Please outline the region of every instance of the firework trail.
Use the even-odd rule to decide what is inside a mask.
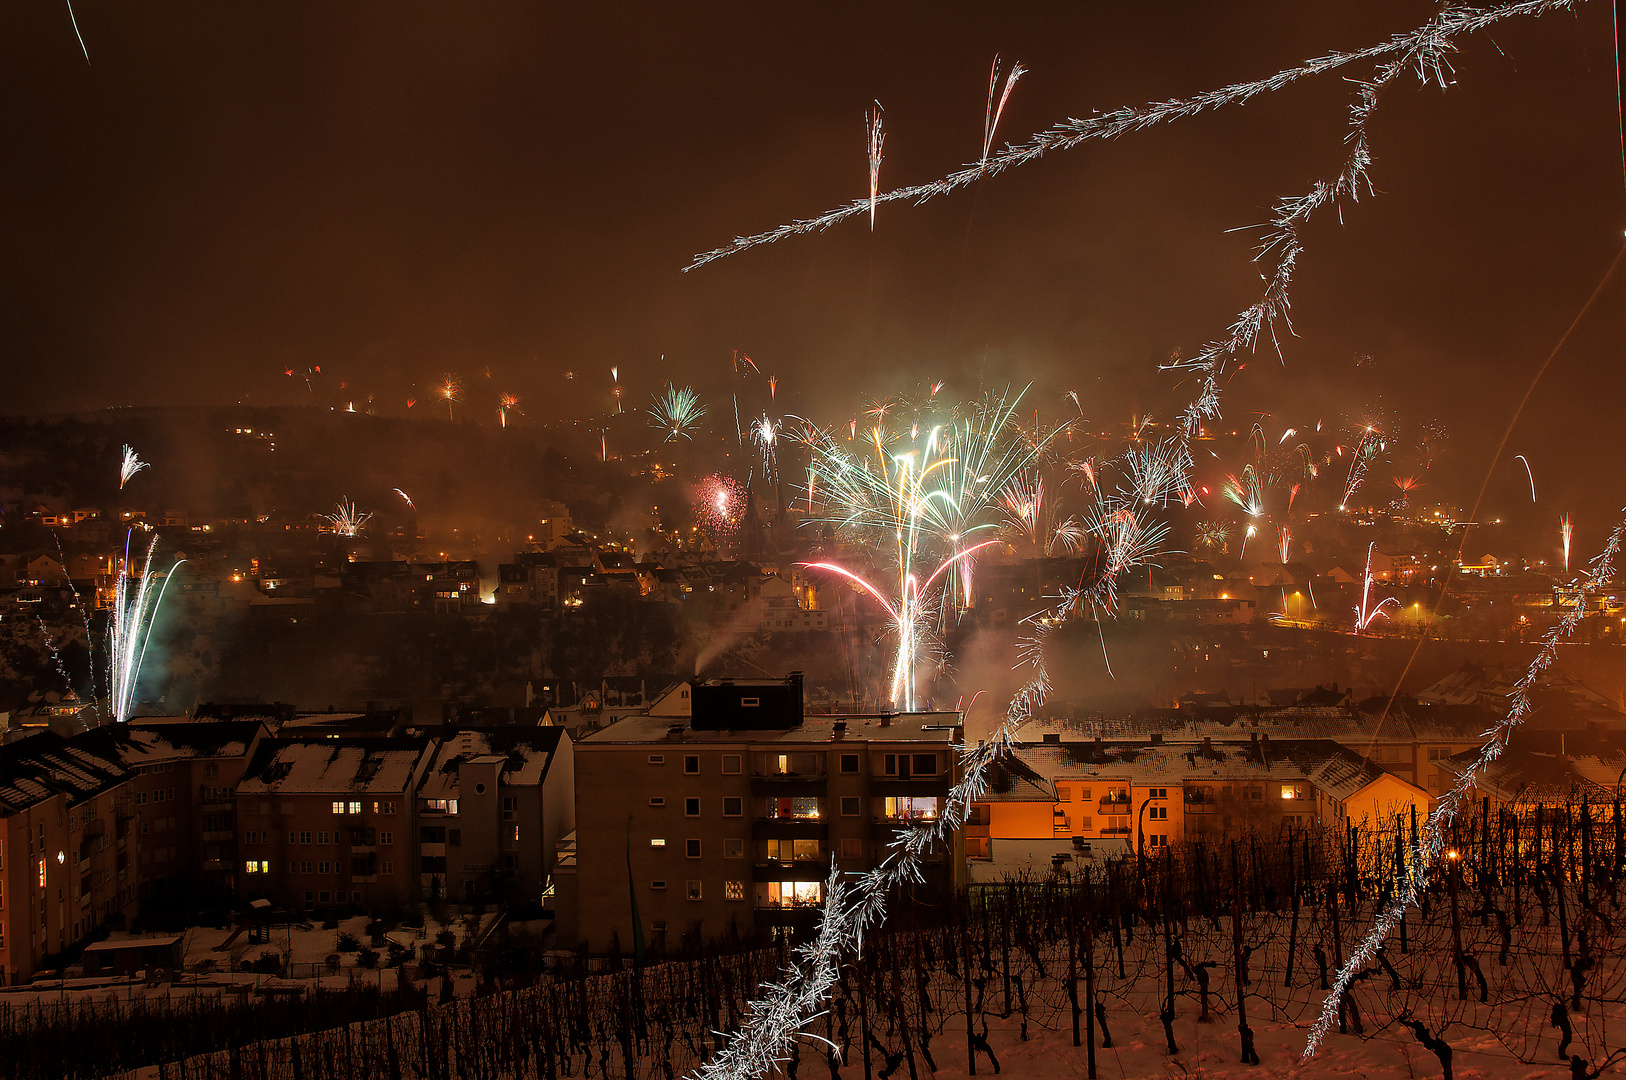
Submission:
[[[777,445],[779,434],[779,425],[764,412],[760,418],[752,424],[751,431],[753,442],[757,447],[762,458],[764,479],[773,484],[778,483],[777,458]]]
[[[127,531],[125,552],[118,565],[113,608],[108,629],[109,669],[109,707],[116,722],[123,723],[129,720],[133,710],[137,685],[150,639],[154,619],[170,579],[184,560],[177,560],[166,573],[160,574],[151,569],[159,538],[153,537],[139,571],[134,570],[129,548],[130,535]],[[159,581],[158,588],[152,588],[155,578]]]
[[[618,379],[618,366],[612,366],[610,369],[613,387],[612,392],[616,405],[616,411],[618,415],[622,412],[622,394]]]
[[[1287,321],[1289,288],[1303,250],[1302,230],[1318,212],[1372,192],[1367,176],[1371,158],[1368,130],[1382,92],[1410,71],[1420,83],[1449,88],[1449,58],[1460,36],[1476,33],[1513,16],[1536,16],[1571,8],[1571,0],[1525,0],[1488,9],[1447,8],[1416,29],[1360,51],[1328,53],[1258,81],[1236,84],[1189,98],[1121,109],[1062,124],[933,183],[880,194],[873,183],[870,197],[697,256],[688,270],[761,244],[817,231],[868,211],[872,224],[877,203],[897,199],[923,201],[961,188],[980,178],[1095,139],[1117,137],[1226,106],[1243,104],[1302,80],[1366,60],[1377,63],[1373,76],[1359,81],[1346,139],[1349,152],[1337,175],[1316,183],[1306,194],[1278,201],[1258,254],[1273,260],[1261,299],[1237,315],[1224,336],[1203,347],[1193,358],[1166,366],[1196,373],[1198,392],[1180,417],[1184,438],[1196,436],[1203,421],[1220,416],[1220,388],[1230,372],[1230,361],[1252,351],[1264,336],[1276,342],[1278,326]],[[701,1073],[709,1080],[725,1080],[768,1071],[775,1051],[791,1044],[828,993],[838,950],[856,947],[865,927],[884,913],[884,894],[872,890],[862,902],[833,894],[820,929],[821,949],[803,954],[805,961],[788,973],[783,992],[772,994]],[[963,820],[962,796],[968,801],[984,788],[986,770],[1009,746],[1011,733],[1044,701],[1049,691],[1043,645],[1045,620],[1029,619],[1034,634],[1020,648],[1020,662],[1033,676],[1013,698],[1000,733],[964,756],[964,781],[954,789],[943,823],[953,829]],[[1151,531],[1126,507],[1112,504],[1122,493],[1099,503],[1091,528],[1102,541],[1100,578],[1068,593],[1052,612],[1062,617],[1109,594],[1113,568],[1124,566],[1121,553],[1149,550]],[[937,835],[900,840],[895,873],[873,881],[882,888],[919,877],[918,856]],[[1336,1015],[1337,992],[1328,999],[1329,1015]]]
[[[1341,510],[1347,509],[1354,495],[1364,482],[1370,465],[1385,445],[1380,434],[1373,426],[1369,425],[1363,429],[1359,442],[1353,450],[1350,469],[1345,482],[1339,508]]]
[[[999,76],[1000,58],[996,53],[991,70],[989,85],[981,163],[986,165],[998,125],[1005,106],[1016,83],[1027,70],[1020,62],[1014,63],[1007,76],[1003,92],[999,96],[997,108],[995,102],[995,94]]]
[[[876,420],[866,440],[848,451],[823,431],[809,431],[806,441],[821,480],[828,523],[873,543],[884,555],[885,587],[850,569],[829,562],[816,567],[843,576],[876,598],[886,610],[896,645],[890,684],[893,703],[908,711],[915,710],[920,655],[947,621],[969,603],[975,554],[996,540],[1002,514],[998,500],[1016,478],[1033,468],[1040,450],[1020,435],[1016,411],[1020,397],[1008,395],[973,406],[963,417],[934,417],[930,427],[910,426],[894,433],[884,424],[892,403],[876,402],[865,413]]]
[[[1371,605],[1371,592],[1373,581],[1372,558],[1375,547],[1375,542],[1370,543],[1365,566],[1361,604],[1354,609],[1356,618],[1353,631],[1358,635],[1368,629],[1371,623],[1380,616],[1387,617],[1385,611],[1386,606],[1392,604],[1398,609],[1399,603],[1392,597],[1386,597],[1375,606]]]
[[[1291,534],[1290,529],[1287,525],[1283,525],[1280,530],[1278,544],[1279,561],[1284,567],[1289,561],[1291,546]]]
[[[1264,504],[1263,485],[1259,474],[1251,464],[1244,467],[1241,475],[1227,474],[1222,487],[1222,497],[1234,503],[1249,517],[1258,518],[1264,514]]]
[[[444,376],[441,384],[437,389],[437,394],[447,404],[449,421],[453,419],[453,404],[463,401],[461,395],[463,386],[460,380],[456,375],[448,373]]]
[[[700,403],[698,395],[691,387],[675,388],[673,384],[668,383],[664,394],[654,400],[653,406],[648,412],[654,419],[654,427],[662,429],[666,432],[664,442],[680,437],[692,440],[691,432],[706,413],[706,407]]]
[[[339,536],[351,538],[356,537],[373,515],[361,512],[355,504],[346,499],[336,504],[336,512],[322,516],[328,522],[332,532]]]
[[[415,505],[409,495],[399,488],[392,489],[406,504],[409,508],[415,510]]]
[[[1536,503],[1536,490],[1532,472],[1528,461],[1523,454],[1514,455],[1524,466],[1526,470],[1530,488],[1532,503]]]
[[[869,213],[871,230],[874,230],[876,207],[879,195],[879,172],[882,161],[885,136],[882,130],[882,108],[876,100],[874,112],[866,112],[867,146],[869,178]]]
[[[777,376],[770,376],[767,381],[770,393],[770,400],[776,400]]]
[[[1565,513],[1560,520],[1560,531],[1563,563],[1566,574],[1570,568],[1571,546],[1573,531],[1573,525],[1569,514]]]
[[[1575,606],[1565,611],[1556,624],[1545,632],[1536,656],[1509,696],[1509,711],[1484,734],[1486,739],[1473,763],[1460,771],[1450,790],[1441,795],[1426,819],[1419,842],[1407,845],[1407,868],[1397,876],[1395,893],[1374,922],[1373,927],[1345,960],[1308,1037],[1301,1061],[1313,1056],[1336,1021],[1344,997],[1359,972],[1371,967],[1380,948],[1428,886],[1428,869],[1440,854],[1457,814],[1468,802],[1469,792],[1482,781],[1485,770],[1505,752],[1510,734],[1527,719],[1533,708],[1531,692],[1555,661],[1559,641],[1571,637],[1584,616],[1588,598],[1603,589],[1613,577],[1626,528],[1626,521],[1613,528],[1602,551],[1592,562],[1590,571],[1578,586]]]
[[[498,412],[501,427],[506,428],[506,419],[509,412],[518,405],[519,401],[518,397],[509,393],[504,393],[500,395]]]
[[[142,461],[132,447],[126,444],[122,448],[122,455],[119,484],[121,490],[139,472],[149,467],[148,463]]]
[[[1444,10],[1422,26],[1360,50],[1330,52],[1258,80],[1233,84],[1186,98],[1123,107],[1084,118],[1069,118],[1017,145],[1007,146],[984,161],[958,169],[938,180],[876,194],[876,202],[906,201],[917,204],[965,188],[975,181],[1096,140],[1109,140],[1230,106],[1240,106],[1301,81],[1364,62],[1383,61],[1372,78],[1356,82],[1360,95],[1351,117],[1353,170],[1347,166],[1340,175],[1362,184],[1371,157],[1365,134],[1370,114],[1376,109],[1378,93],[1409,70],[1422,82],[1449,88],[1449,56],[1457,47],[1456,38],[1477,33],[1513,17],[1533,17],[1574,8],[1574,0],[1526,0],[1486,8],[1455,7]],[[772,242],[823,231],[868,209],[870,200],[861,199],[810,218],[800,219],[696,255],[686,271]],[[1338,197],[1352,195],[1355,189],[1347,181],[1317,197],[1314,209]]]

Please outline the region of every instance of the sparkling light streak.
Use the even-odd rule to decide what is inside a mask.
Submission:
[[[1624,521],[1612,530],[1601,553],[1591,562],[1591,570],[1578,585],[1576,601],[1543,636],[1538,653],[1509,696],[1509,711],[1486,731],[1480,752],[1471,764],[1459,772],[1450,790],[1441,795],[1426,820],[1418,843],[1407,845],[1407,867],[1396,879],[1394,895],[1375,920],[1369,933],[1354,947],[1339,972],[1308,1037],[1302,1059],[1313,1057],[1337,1020],[1340,1005],[1358,973],[1372,966],[1383,943],[1428,886],[1428,868],[1439,856],[1459,811],[1468,804],[1468,795],[1481,780],[1487,767],[1501,756],[1514,729],[1525,721],[1533,709],[1531,692],[1554,662],[1559,641],[1571,637],[1585,615],[1588,598],[1603,589],[1613,577],[1626,526]]]
[[[139,472],[149,467],[148,463],[142,461],[132,447],[126,444],[122,448],[122,458],[120,472],[119,486],[121,490]]]

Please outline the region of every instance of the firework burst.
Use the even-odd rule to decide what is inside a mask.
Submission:
[[[456,375],[449,373],[443,376],[441,384],[437,387],[436,394],[447,404],[449,421],[453,419],[453,405],[462,401],[463,384]]]
[[[323,515],[324,520],[328,521],[330,530],[336,535],[349,538],[357,537],[373,514],[363,512],[352,502],[347,499],[336,504],[336,509],[334,513]]]
[[[132,447],[125,444],[122,448],[122,458],[120,472],[119,486],[121,490],[139,472],[149,467],[147,463],[141,460]]]
[[[664,442],[680,437],[692,440],[692,432],[706,412],[706,407],[701,403],[695,390],[688,386],[677,388],[669,382],[664,393],[655,399],[652,407],[648,412],[653,419],[653,426],[665,431]]]
[[[696,486],[693,497],[694,512],[700,530],[709,542],[719,546],[736,533],[743,521],[746,507],[746,495],[744,487],[736,480],[723,474],[716,473],[707,477]]]

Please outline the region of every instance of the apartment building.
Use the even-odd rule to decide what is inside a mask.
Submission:
[[[1216,843],[1249,834],[1274,835],[1285,827],[1325,826],[1387,828],[1397,815],[1427,814],[1428,793],[1335,742],[1323,739],[1272,739],[1264,732],[1245,740],[1172,743],[1158,734],[1143,742],[1062,742],[1059,736],[1020,746],[996,770],[986,796],[973,805],[965,843],[973,878],[987,883],[1019,874],[1039,874],[1079,859],[1151,850],[1177,843]]]
[[[934,822],[958,773],[959,713],[805,716],[800,674],[784,680],[696,680],[690,718],[633,714],[583,737],[574,750],[578,799],[573,865],[558,868],[561,943],[571,940],[594,952],[673,948],[725,937],[760,938],[812,925],[831,867],[852,874],[877,866],[900,831]],[[952,889],[961,862],[951,843],[931,852],[923,892]]]
[[[558,842],[575,827],[573,744],[561,727],[496,727],[455,731],[438,744],[417,796],[418,885],[423,895],[468,900],[534,901],[542,897],[550,878]]]
[[[328,738],[262,739],[236,788],[237,848],[240,862],[239,895],[243,900],[268,899],[289,909],[316,909],[358,905],[377,912],[405,904],[418,896],[416,857],[417,793],[436,747],[426,738]]]
[[[96,754],[47,730],[7,744],[0,756],[0,986],[25,981],[56,955],[77,944],[101,924],[122,924],[135,910],[139,840],[132,828],[136,813],[127,784],[131,774],[115,760]]]
[[[140,841],[138,890],[143,918],[180,914],[208,904],[229,903],[237,896],[236,789],[248,765],[251,753],[267,732],[262,719],[215,720],[180,717],[144,717],[129,724],[103,726],[74,739],[75,744],[121,764],[130,773],[126,786],[135,815],[135,829]]]

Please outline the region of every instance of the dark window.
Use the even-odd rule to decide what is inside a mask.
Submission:
[[[421,861],[421,868],[423,873],[436,874],[444,874],[446,870],[446,856],[422,856]]]
[[[447,844],[454,846],[459,846],[461,842],[461,829],[447,829]]]
[[[701,810],[701,800],[698,798],[687,798],[684,800],[685,816],[696,817],[700,816]]]
[[[445,844],[447,829],[443,826],[421,826],[420,831],[420,842],[428,844]]]
[[[850,754],[846,753],[840,755],[840,772],[846,774],[856,774],[859,770],[859,755],[855,753]]]
[[[743,815],[743,800],[739,797],[728,797],[723,799],[723,813],[725,817],[738,817]]]
[[[933,776],[937,774],[937,754],[914,754],[911,759],[912,771],[915,775],[926,776]]]
[[[684,755],[684,770],[685,774],[698,774],[700,771],[700,759],[698,755]]]
[[[687,858],[701,858],[701,839],[686,839],[685,844],[685,854]]]
[[[858,816],[860,813],[860,801],[859,797],[853,796],[843,796],[841,799],[841,812],[842,816]]]

